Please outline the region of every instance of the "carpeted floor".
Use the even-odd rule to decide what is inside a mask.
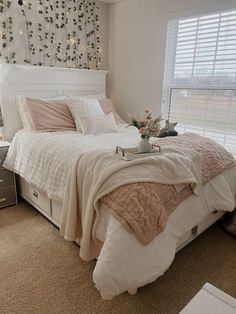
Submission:
[[[88,314],[113,313],[117,314],[124,313],[132,314],[161,313],[174,314],[180,311],[206,282],[210,282],[236,298],[236,241],[215,225],[177,254],[175,261],[167,272],[153,283],[141,288],[136,296],[130,296],[126,293],[110,301],[102,301],[98,291],[93,287],[92,274],[95,262],[84,263],[79,257],[79,250],[77,245],[64,241],[56,228],[28,204],[23,202],[19,205],[0,210],[0,313],[36,314],[69,314],[73,313]]]

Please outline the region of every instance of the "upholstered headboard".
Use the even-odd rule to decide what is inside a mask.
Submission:
[[[20,118],[18,113],[17,102],[19,95],[40,98],[52,98],[69,94],[72,95],[89,95],[105,93],[106,79],[106,75],[107,71],[85,70],[63,68],[49,67],[27,66],[19,65],[2,64],[0,67],[0,99],[1,105],[5,128],[5,140],[11,140],[14,135],[22,126]]]

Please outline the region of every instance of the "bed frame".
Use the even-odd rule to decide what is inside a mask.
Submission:
[[[15,134],[22,126],[17,107],[17,99],[19,95],[24,96],[43,98],[51,98],[68,94],[73,95],[89,95],[105,93],[107,71],[81,70],[75,69],[44,67],[16,65],[2,64],[0,67],[0,99],[5,128],[5,139],[10,141]],[[41,192],[22,178],[18,177],[19,187],[19,191],[20,195],[47,218],[59,228],[60,219],[62,208],[62,204],[54,200],[48,198],[47,195]],[[210,214],[199,224],[185,234],[179,241],[177,250],[179,250],[190,242],[204,231],[224,215],[223,211]]]

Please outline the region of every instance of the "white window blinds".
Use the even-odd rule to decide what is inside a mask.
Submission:
[[[166,52],[165,77],[164,84],[163,114],[173,122],[179,121],[178,130],[181,132],[187,131],[196,132],[202,135],[210,137],[222,144],[236,156],[236,10],[230,11],[172,21],[169,23]]]

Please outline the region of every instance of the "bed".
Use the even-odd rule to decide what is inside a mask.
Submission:
[[[118,125],[118,133],[102,135],[94,135],[84,136],[75,132],[36,133],[23,130],[18,113],[16,102],[19,95],[43,98],[61,96],[66,94],[79,95],[105,93],[106,72],[54,68],[11,65],[2,65],[0,71],[1,102],[5,124],[6,140],[13,140],[4,166],[18,174],[21,196],[30,203],[58,227],[60,227],[63,213],[63,202],[66,196],[63,192],[70,173],[78,156],[78,149],[81,156],[97,149],[101,149],[111,152],[117,145],[131,147],[136,145],[139,137],[135,129],[129,128],[122,124]],[[104,299],[110,299],[127,290],[131,295],[140,287],[155,280],[169,268],[174,259],[175,253],[195,238],[221,217],[225,211],[232,211],[235,206],[236,180],[236,167],[231,167],[215,177],[202,187],[197,195],[192,195],[182,202],[170,216],[163,232],[147,245],[140,244],[135,235],[127,231],[119,220],[112,215],[108,207],[102,204],[95,234],[100,244],[99,250],[91,257],[98,258],[93,274],[94,283]],[[81,246],[81,257],[86,260],[92,259],[84,255]],[[77,239],[76,243],[80,243],[80,239]],[[71,241],[69,236],[64,237]]]

